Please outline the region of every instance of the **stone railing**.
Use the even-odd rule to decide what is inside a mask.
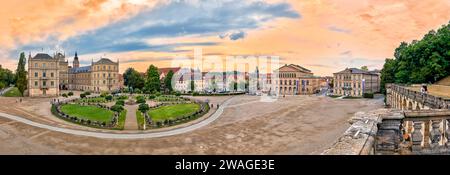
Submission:
[[[391,94],[393,92],[397,93],[410,99],[418,102],[433,109],[450,109],[450,99],[431,95],[426,93],[423,93],[409,89],[408,90],[407,86],[394,84],[387,84],[386,86],[387,94]]]
[[[450,154],[450,110],[442,109],[434,109],[419,111],[405,111],[389,109],[378,109],[378,110],[367,112],[358,112],[349,121],[351,125],[337,141],[329,148],[325,150],[322,154],[329,155],[369,155],[374,154],[378,155],[393,154],[399,154],[403,155],[414,154]]]
[[[405,111],[400,117],[389,117],[383,118],[381,123],[379,124],[377,136],[375,153],[378,154],[450,154],[450,111],[441,109],[439,110],[408,111]]]
[[[380,115],[387,113],[387,109],[380,109],[375,111],[367,112],[359,112],[354,115],[349,121],[351,125],[344,133],[341,137],[339,137],[335,143],[329,148],[322,152],[323,155],[367,155],[374,154],[375,137],[377,133],[378,129],[377,125],[380,121]]]

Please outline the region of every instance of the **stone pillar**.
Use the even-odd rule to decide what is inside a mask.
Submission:
[[[422,122],[413,122],[414,126],[414,130],[412,134],[412,151],[415,152],[420,152],[422,149],[421,143],[422,143],[423,136],[421,132],[422,124]]]

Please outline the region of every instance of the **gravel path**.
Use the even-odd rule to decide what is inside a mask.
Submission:
[[[136,110],[138,109],[138,105],[126,105],[125,108],[127,111],[127,113],[125,123],[124,130],[139,130],[136,116]]]

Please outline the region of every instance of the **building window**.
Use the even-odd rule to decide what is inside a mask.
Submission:
[[[111,66],[108,66],[108,70],[111,70]]]
[[[37,88],[38,85],[38,81],[34,81],[36,82],[34,83]]]
[[[42,66],[44,69],[46,67],[46,63],[43,63]]]
[[[54,81],[51,81],[51,86],[54,86]]]
[[[42,85],[45,86],[46,86],[46,81],[43,81]]]
[[[37,68],[38,66],[37,62],[36,64],[35,62],[34,67]]]
[[[43,77],[46,77],[46,72],[43,72]]]
[[[106,66],[103,66],[103,70],[106,70]]]
[[[36,71],[35,73],[35,77],[38,77],[38,73]]]
[[[51,73],[51,77],[54,77],[54,73]]]
[[[106,84],[106,82],[107,81],[103,80],[103,84]]]
[[[105,78],[105,73],[103,73],[103,78]]]

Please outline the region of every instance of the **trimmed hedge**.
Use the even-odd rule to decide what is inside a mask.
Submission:
[[[374,93],[364,93],[363,96],[363,98],[374,98]]]

